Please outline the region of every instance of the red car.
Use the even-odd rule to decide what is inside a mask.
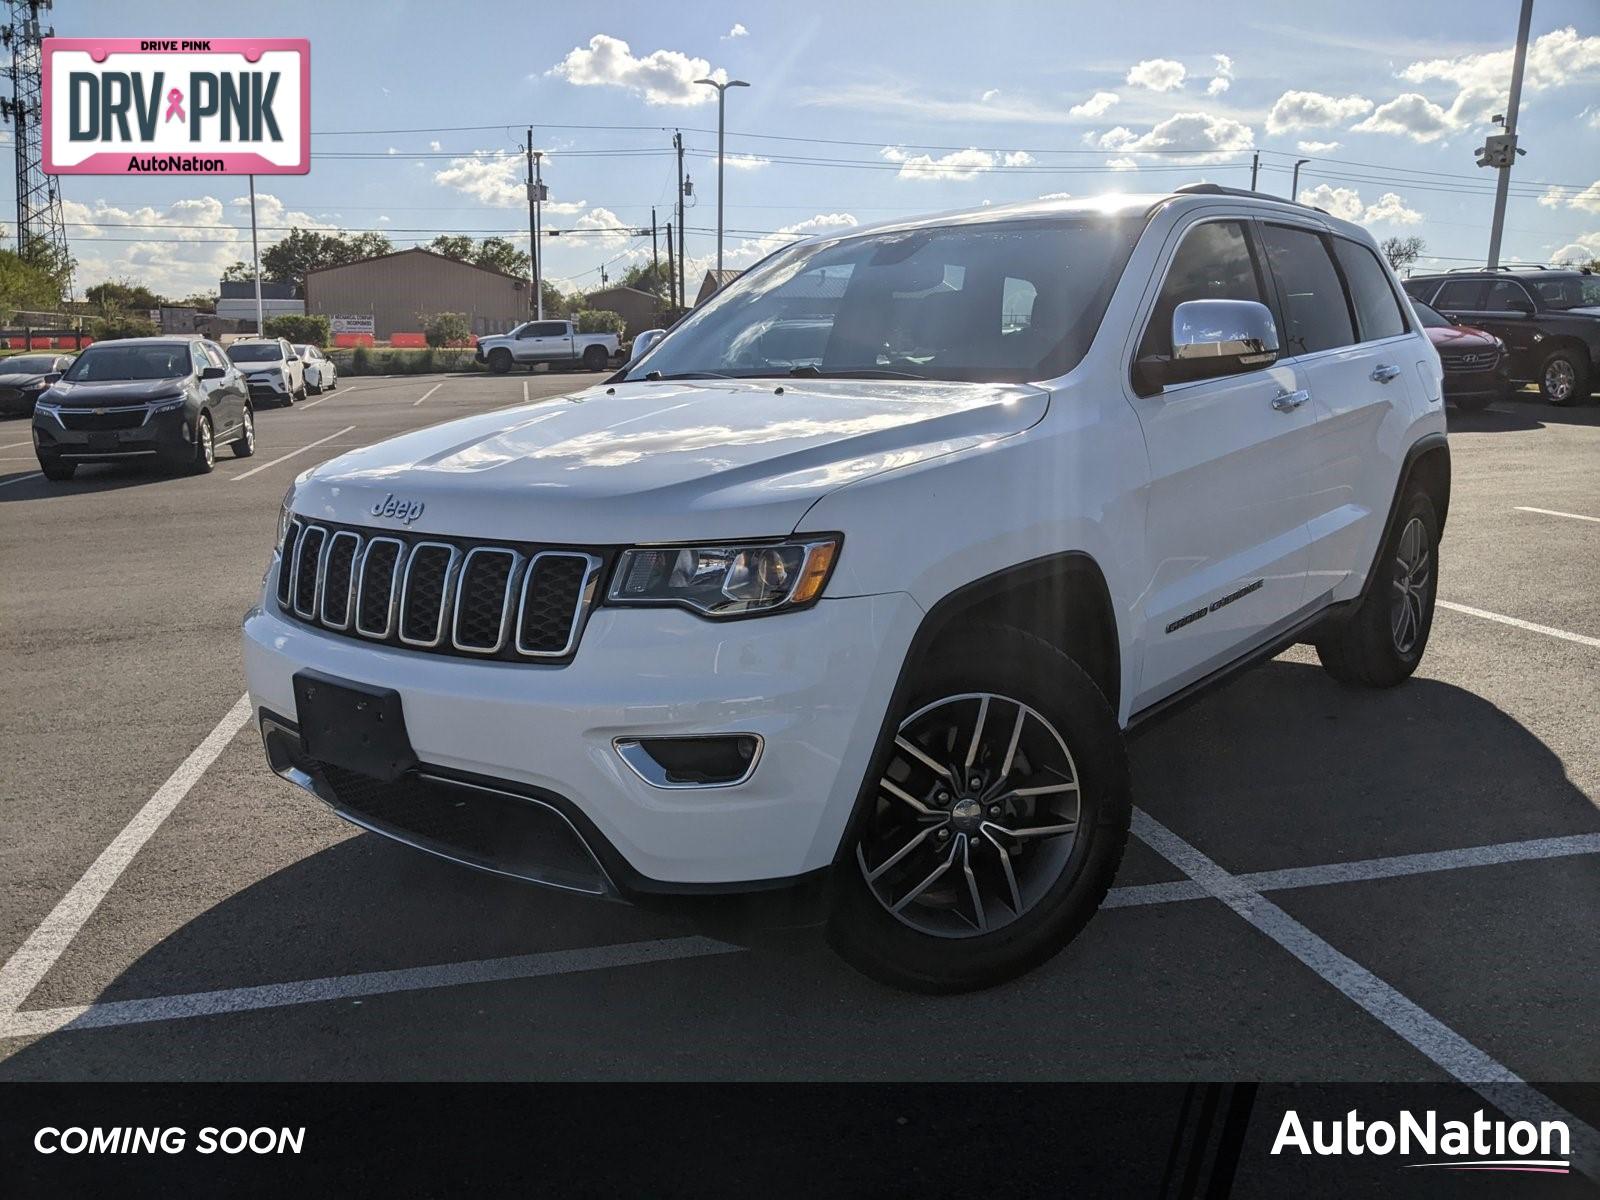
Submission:
[[[1476,411],[1486,408],[1493,400],[1507,396],[1513,391],[1509,376],[1509,359],[1504,342],[1493,334],[1473,327],[1455,324],[1428,305],[1413,299],[1412,304],[1420,322],[1440,356],[1443,369],[1443,391],[1446,401],[1465,411]]]

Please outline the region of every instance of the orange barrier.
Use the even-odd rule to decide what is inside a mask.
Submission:
[[[419,332],[415,333],[403,333],[397,332],[390,335],[389,342],[392,347],[401,348],[419,348],[426,347],[427,343],[425,335]]]
[[[361,333],[336,333],[334,337],[334,345],[338,347],[374,346],[375,341],[372,335]]]

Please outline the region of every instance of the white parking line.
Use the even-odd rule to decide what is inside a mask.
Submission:
[[[1574,1165],[1592,1178],[1600,1174],[1600,1135],[1540,1093],[1530,1088],[1512,1071],[1344,953],[1145,812],[1135,808],[1132,830],[1149,846],[1192,879],[1195,883],[1285,950],[1444,1071],[1473,1088],[1510,1117],[1535,1120],[1534,1113],[1566,1122],[1572,1135]]]
[[[21,442],[0,446],[0,450],[4,450],[25,447],[32,447],[32,441],[23,441]]]
[[[1588,522],[1600,523],[1600,517],[1578,514],[1527,506],[1514,506],[1514,511],[1519,511],[1552,516]]]
[[[0,481],[0,487],[4,487],[23,482],[33,479],[42,478],[42,472],[35,472],[9,480]]]
[[[443,385],[443,381],[436,384],[415,401],[412,406],[418,406],[436,392]]]
[[[232,477],[233,481],[242,480],[283,462],[317,446],[321,445],[355,429],[355,426],[349,426],[336,432],[291,452]]]
[[[744,948],[698,935],[648,941],[322,978],[277,984],[20,1012],[0,1020],[0,1037],[38,1036],[62,1030],[91,1029],[260,1010],[431,989],[533,978],[739,952]]]
[[[1442,600],[1436,600],[1437,606],[1448,610],[1497,622],[1513,627],[1595,648],[1600,648],[1600,638],[1593,637],[1539,624],[1457,603]]]
[[[1358,882],[1459,869],[1600,853],[1600,832],[1502,843],[1438,852],[1429,852],[1243,874],[1235,876],[1241,883],[1260,892]],[[1203,899],[1210,894],[1200,885],[1190,880],[1112,888],[1105,899],[1104,907],[1129,907]]]
[[[13,1015],[83,927],[136,854],[250,718],[249,695],[243,695],[199,745],[178,766],[0,970],[0,1018]]]
[[[529,403],[529,381],[523,380],[521,385],[522,393],[522,403],[525,404]]]

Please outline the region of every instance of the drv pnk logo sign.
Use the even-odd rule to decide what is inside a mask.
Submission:
[[[309,40],[303,39],[105,39],[46,38],[43,43],[43,169],[49,174],[303,174],[309,172]]]

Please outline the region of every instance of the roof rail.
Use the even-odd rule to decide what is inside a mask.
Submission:
[[[1203,182],[1184,185],[1174,189],[1175,193],[1186,194],[1224,195],[1268,200],[1313,209],[1326,215],[1326,210],[1316,206],[1304,204],[1292,198],[1279,196],[1255,190],[1229,187],[1213,183]]]
[[[1528,271],[1545,271],[1563,269],[1545,264],[1519,263],[1517,264],[1503,264],[1493,268],[1487,266],[1479,267],[1460,267],[1448,269],[1445,273],[1478,273]]]

